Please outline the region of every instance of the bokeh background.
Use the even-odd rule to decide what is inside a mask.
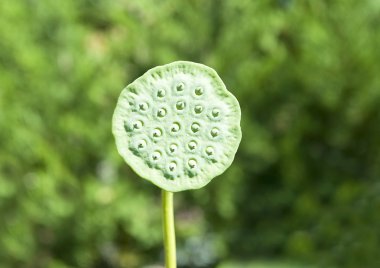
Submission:
[[[111,120],[118,96],[123,88],[150,68],[177,60],[201,62],[214,68],[241,103],[243,138],[234,162],[229,170],[201,190],[182,192],[175,195],[175,205],[179,267],[203,268],[208,267],[312,267],[375,268],[380,266],[380,0],[270,0],[266,1],[202,0],[177,1],[173,0],[64,0],[1,0],[0,5],[0,267],[97,268],[160,267],[163,263],[160,205],[160,190],[134,174],[117,153],[111,130]]]

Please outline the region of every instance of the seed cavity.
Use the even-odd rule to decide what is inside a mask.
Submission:
[[[188,161],[188,165],[191,169],[195,169],[197,166],[197,161],[195,159],[191,159]]]
[[[206,147],[205,151],[208,156],[213,156],[215,153],[215,151],[213,147],[209,146],[207,147]]]
[[[162,154],[160,151],[157,150],[153,152],[151,156],[151,159],[155,162],[156,162],[161,158]]]
[[[212,111],[211,115],[213,116],[211,117],[218,118],[220,115],[220,110],[218,108],[214,108]]]
[[[203,111],[203,106],[199,105],[196,105],[194,108],[195,115],[196,114],[201,114]]]
[[[178,92],[183,92],[185,88],[185,87],[184,83],[179,83],[178,85],[177,83],[176,90]]]
[[[173,161],[169,163],[168,168],[170,172],[174,172],[175,171],[177,167],[177,163]]]
[[[158,138],[162,136],[162,130],[159,128],[155,128],[152,133],[152,135],[154,138]]]
[[[200,129],[200,125],[198,123],[194,122],[195,123],[192,123],[191,127],[191,131],[194,133],[198,133]]]
[[[183,111],[185,107],[185,102],[183,101],[178,101],[176,104],[176,109],[179,111]]]
[[[145,112],[149,109],[149,105],[145,102],[141,102],[143,103],[139,103],[138,106],[139,111],[144,112]]]
[[[168,111],[164,108],[159,108],[161,109],[158,109],[157,113],[157,117],[162,118],[166,116],[167,112]]]
[[[220,132],[221,131],[217,128],[212,128],[210,132],[211,136],[214,138],[218,136],[219,136]]]
[[[219,137],[220,131],[218,128],[214,127],[215,128],[212,128],[210,132],[211,136],[211,137],[216,138],[218,135]]]
[[[158,89],[157,93],[157,97],[161,98],[165,97],[166,93],[165,89]]]
[[[137,143],[137,148],[138,150],[142,150],[146,148],[147,144],[148,143],[144,140],[139,140]]]
[[[178,122],[174,122],[171,127],[170,131],[173,133],[176,133],[180,131],[180,127],[181,128],[179,123]]]
[[[169,152],[172,154],[176,153],[178,150],[178,145],[174,143],[172,143],[169,147]]]
[[[193,140],[189,142],[188,145],[189,150],[194,151],[197,146],[197,142]]]
[[[134,130],[138,130],[142,128],[143,126],[143,122],[140,120],[137,121],[133,123],[133,128]]]
[[[199,87],[195,88],[194,92],[196,96],[202,96],[204,92],[203,88],[202,87]]]

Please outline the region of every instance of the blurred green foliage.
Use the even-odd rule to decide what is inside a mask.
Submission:
[[[121,89],[151,67],[177,60],[191,60],[209,65],[216,70],[241,103],[243,139],[233,166],[203,189],[175,194],[179,261],[181,267],[210,267],[226,259],[279,258],[332,267],[380,267],[380,97],[380,2],[376,0],[344,0],[338,1],[286,0],[254,1],[214,0],[210,1],[96,0],[65,1],[43,0],[2,0],[0,4],[0,267],[140,267],[162,261],[162,248],[159,189],[137,177],[117,154],[111,131],[111,116]]]

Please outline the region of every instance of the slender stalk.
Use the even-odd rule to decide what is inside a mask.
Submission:
[[[163,232],[164,236],[165,258],[165,268],[176,268],[176,251],[175,232],[174,223],[173,200],[173,193],[168,191],[162,190],[162,200]]]

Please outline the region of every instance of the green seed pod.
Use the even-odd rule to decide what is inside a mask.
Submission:
[[[240,119],[241,113],[238,101],[226,88],[222,81],[214,70],[204,65],[185,61],[178,61],[165,65],[156,67],[148,71],[125,88],[120,95],[113,117],[113,133],[115,137],[118,152],[137,174],[165,190],[175,192],[203,187],[215,177],[224,172],[232,163],[241,139]]]

